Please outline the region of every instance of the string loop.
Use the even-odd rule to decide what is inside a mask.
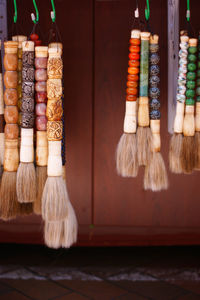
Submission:
[[[56,18],[56,14],[54,0],[51,0],[52,7],[51,16],[52,22],[55,22]]]
[[[14,4],[14,22],[16,25],[17,19],[17,7],[16,0],[13,0]]]
[[[187,0],[187,7],[186,16],[188,23],[190,20],[190,0]]]
[[[146,21],[149,21],[150,13],[150,9],[149,0],[146,0],[146,4],[145,13],[145,17]]]
[[[34,13],[31,14],[31,16],[32,20],[34,24],[37,24],[39,20],[39,12],[37,7],[36,2],[37,1],[33,0],[33,2],[36,14],[36,18]]]

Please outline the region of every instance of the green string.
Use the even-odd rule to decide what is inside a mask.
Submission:
[[[15,10],[14,15],[14,23],[18,22],[17,21],[17,7],[16,0],[13,0],[14,4],[14,12]]]
[[[148,21],[150,16],[150,9],[149,0],[146,0],[145,16],[147,22]]]
[[[187,0],[187,12],[186,16],[188,23],[190,20],[190,0]]]
[[[38,9],[36,3],[36,2],[37,1],[33,0],[34,7],[35,7],[36,14],[36,18],[37,19],[33,20],[34,24],[38,23],[39,19],[39,14]]]
[[[55,22],[56,16],[55,8],[54,1],[55,0],[51,0],[52,7],[54,15],[52,18],[52,22]]]

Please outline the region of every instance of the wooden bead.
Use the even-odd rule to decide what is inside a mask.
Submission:
[[[136,88],[127,88],[126,91],[127,94],[130,95],[137,95],[138,93],[138,89]]]
[[[135,75],[139,73],[139,68],[135,67],[129,67],[128,69],[128,73],[132,75]]]
[[[135,88],[138,87],[138,82],[136,81],[127,81],[127,87],[131,87]]]
[[[129,49],[130,52],[133,53],[139,53],[140,51],[140,47],[138,46],[130,46]]]
[[[62,105],[62,100],[60,99],[58,100],[48,100],[47,105],[47,110],[46,115],[48,119],[48,120],[53,121],[60,121],[62,117],[63,112]]]
[[[12,54],[8,53],[10,54],[5,54],[4,57],[4,67],[6,71],[13,71],[17,70],[18,62],[18,58],[16,54]]]
[[[4,96],[4,101],[5,105],[17,105],[18,99],[18,94],[16,89],[5,89]]]
[[[129,60],[129,63],[128,63],[130,67],[139,67],[140,63],[139,60]]]
[[[48,99],[60,99],[62,95],[62,84],[61,79],[48,79],[47,82],[47,95]]]
[[[4,84],[6,88],[17,88],[17,72],[15,71],[5,71],[4,76]]]
[[[130,40],[130,44],[132,45],[136,45],[136,46],[140,45],[141,41],[140,43],[140,39],[132,38]]]
[[[139,80],[139,76],[135,74],[131,74],[133,75],[129,74],[127,77],[127,80],[130,81],[138,81]]]
[[[6,140],[7,139],[17,139],[19,135],[19,128],[17,124],[6,124],[4,130]]]
[[[57,141],[62,140],[62,136],[63,128],[62,121],[48,121],[47,124],[47,137],[49,141]]]
[[[140,58],[140,57],[139,53],[129,53],[129,59],[132,60],[139,60]]]
[[[6,106],[4,111],[4,115],[6,123],[11,124],[17,124],[18,120],[18,111],[17,106]]]
[[[127,95],[126,97],[126,101],[136,101],[137,100],[137,96],[133,95]]]
[[[48,77],[51,78],[60,78],[58,79],[62,78],[62,71],[63,67],[62,60],[61,58],[49,58],[48,61],[47,69]]]

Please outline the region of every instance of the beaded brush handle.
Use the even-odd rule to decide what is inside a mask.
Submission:
[[[150,57],[149,55],[150,68],[149,72],[150,76],[149,81],[150,85],[149,94],[151,100],[150,101],[150,126],[152,134],[153,140],[153,151],[158,152],[160,151],[161,144],[160,137],[160,102],[159,98],[160,94],[159,83],[160,82],[159,73],[160,72],[159,65],[160,58],[158,54],[159,48],[159,47],[158,43],[159,39],[158,35],[154,35],[150,37]]]
[[[198,57],[197,68],[197,72],[196,89],[196,108],[195,125],[195,129],[196,131],[200,131],[200,34],[199,32],[198,43]]]
[[[129,63],[127,80],[126,99],[126,109],[124,123],[124,132],[127,133],[136,133],[137,122],[136,117],[136,106],[137,102],[136,102],[138,95],[139,70],[140,62],[140,31],[138,30],[132,30],[131,35],[129,51],[130,51],[129,56]]]
[[[149,43],[150,33],[148,32],[142,32],[141,35],[141,41],[140,62],[140,80],[139,99],[138,120],[138,125],[144,127],[150,126],[149,125],[149,113],[148,92],[148,87],[149,67]]]
[[[47,87],[46,89],[47,81],[47,69],[48,51],[48,47],[42,46],[36,46],[35,49],[35,78],[36,82],[35,87],[36,92],[35,96],[36,102],[36,130],[37,130],[36,134],[37,136],[36,141],[37,145],[36,150],[36,164],[39,166],[47,166],[48,153],[47,134],[46,129],[47,131],[47,123],[46,112],[47,104],[46,106],[47,100]]]
[[[2,69],[1,52],[1,39],[0,42],[0,133],[4,133],[4,110],[3,93],[3,84]],[[3,150],[2,148],[1,151]]]
[[[183,123],[185,106],[186,95],[185,97],[186,89],[186,84],[187,66],[188,46],[189,37],[186,35],[184,35],[180,37],[180,41],[179,60],[178,83],[177,94],[176,98],[177,102],[176,111],[176,115],[174,121],[174,132],[177,133],[182,133],[183,131]]]
[[[4,166],[4,170],[10,172],[16,172],[18,168],[19,163],[18,142],[19,129],[18,128],[18,112],[17,103],[18,99],[17,86],[18,85],[17,78],[18,56],[17,54],[18,50],[18,43],[14,41],[8,41],[4,43],[5,54],[4,57],[4,66],[5,70],[4,77],[4,86],[5,84],[4,99],[5,106],[4,115],[6,124],[4,129],[5,135],[5,145]]]
[[[48,162],[48,167],[47,172],[48,176],[62,176],[62,167],[61,146],[61,142],[63,135],[63,131],[62,116],[63,112],[62,107],[62,77],[63,65],[61,57],[62,51],[59,47],[55,48],[48,48],[49,55],[47,69],[48,80],[47,81],[47,99],[48,97],[47,106],[47,113],[46,113],[48,121],[47,122],[47,136],[49,149]]]
[[[187,74],[187,78],[186,87],[187,85],[186,94],[186,99],[185,116],[183,124],[183,132],[184,136],[194,136],[195,132],[194,110],[195,100],[195,88],[196,84],[195,79],[196,81],[196,70],[197,50],[197,39],[189,39],[188,57],[188,61],[187,70],[188,70]]]

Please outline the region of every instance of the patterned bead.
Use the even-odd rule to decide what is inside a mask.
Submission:
[[[160,101],[159,100],[155,98],[156,99],[152,99],[150,102],[150,108],[153,110],[157,109],[158,111],[160,108]]]
[[[158,64],[160,59],[158,54],[156,53],[154,53],[150,55],[150,63],[153,64]]]
[[[150,74],[151,76],[156,75],[158,75],[160,70],[158,65],[151,65],[150,68]]]
[[[160,93],[160,92],[159,88],[155,87],[153,87],[149,89],[149,94],[151,98],[155,98],[159,97]]]
[[[156,75],[154,75],[150,77],[149,81],[151,86],[154,87],[152,86],[157,86],[160,82],[160,78]]]
[[[151,120],[156,120],[160,119],[160,117],[161,115],[159,110],[153,110],[150,112],[150,116]]]

